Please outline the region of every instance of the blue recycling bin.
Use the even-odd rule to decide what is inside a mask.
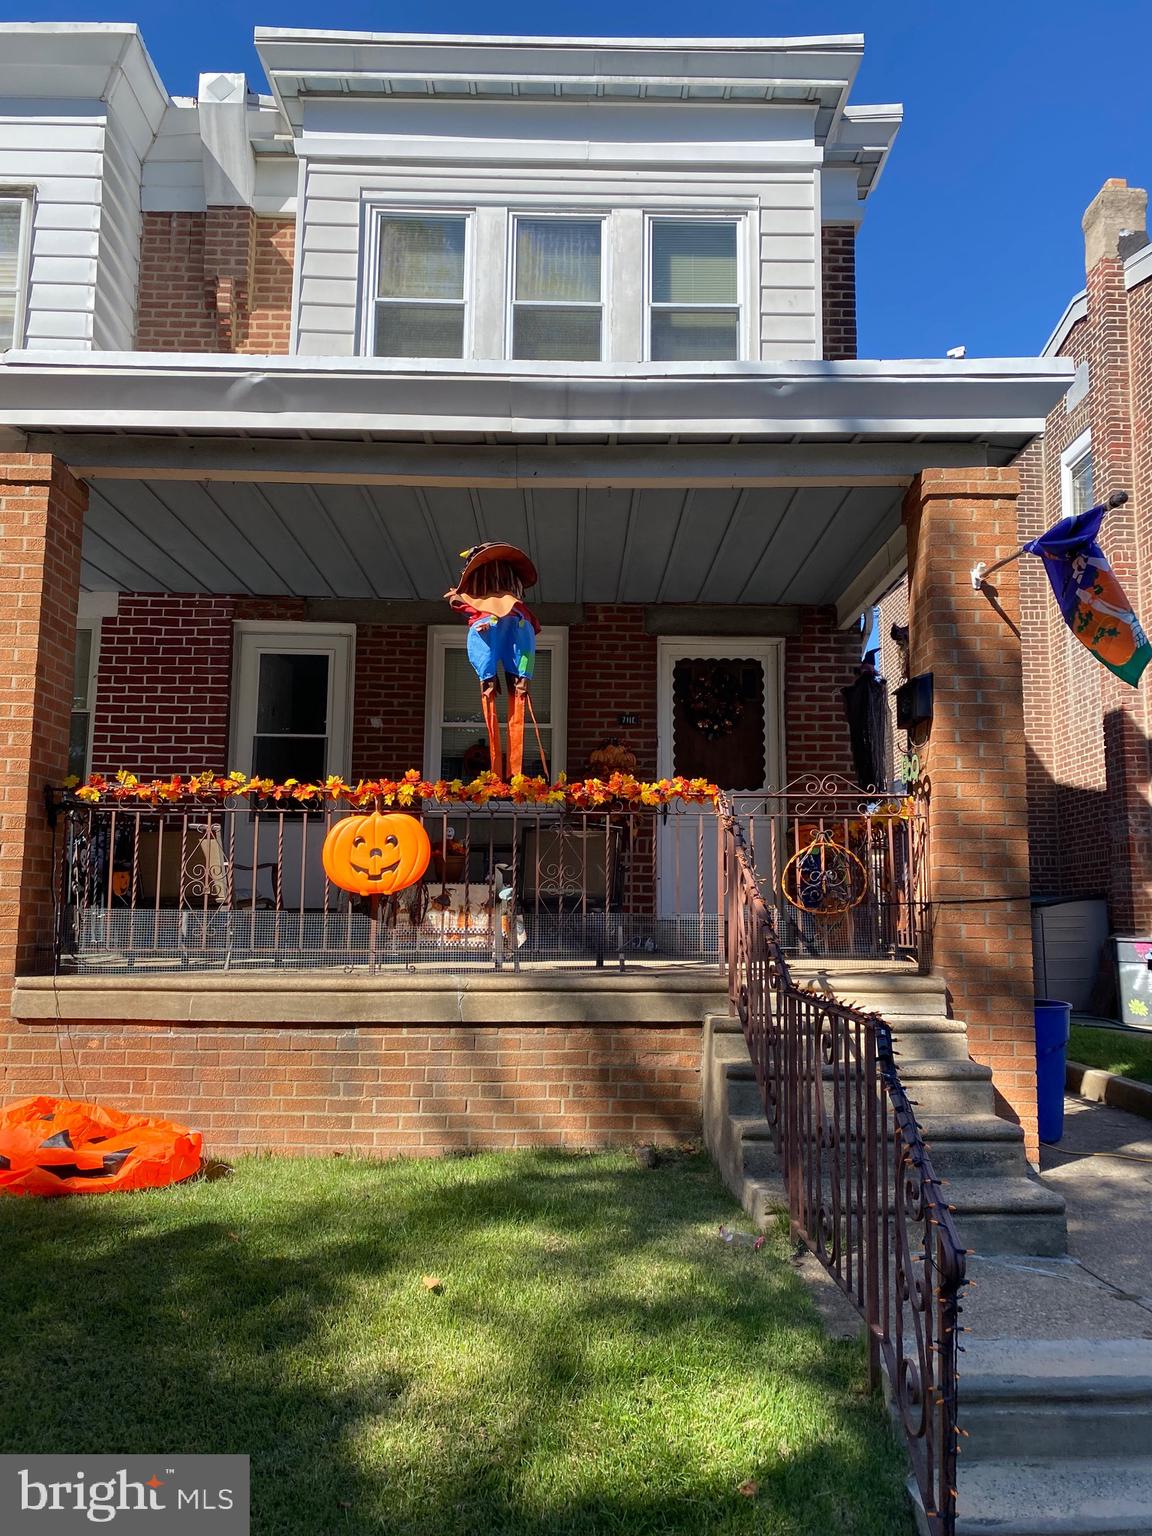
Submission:
[[[1058,1143],[1063,1135],[1066,1058],[1070,1029],[1071,1004],[1060,1000],[1036,999],[1034,1005],[1039,1140],[1048,1143]]]

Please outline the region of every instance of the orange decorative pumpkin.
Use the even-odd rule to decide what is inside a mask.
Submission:
[[[411,886],[423,876],[430,862],[431,850],[429,837],[421,822],[410,815],[373,813],[345,817],[335,823],[325,838],[322,854],[324,870],[329,880],[341,889],[360,895],[390,895]]]
[[[638,763],[637,755],[616,737],[609,737],[598,748],[592,751],[589,757],[589,764],[594,776],[601,777],[617,772],[632,774],[636,771]]]

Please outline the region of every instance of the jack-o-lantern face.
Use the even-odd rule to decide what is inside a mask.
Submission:
[[[409,887],[421,878],[427,869],[431,854],[430,840],[421,822],[409,815],[375,813],[345,817],[331,827],[323,846],[323,865],[328,879],[339,888],[361,895],[389,895]]]

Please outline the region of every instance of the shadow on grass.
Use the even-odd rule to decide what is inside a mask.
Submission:
[[[779,1245],[757,1255],[718,1244],[714,1228],[734,1212],[705,1159],[687,1157],[648,1171],[622,1157],[537,1152],[422,1163],[245,1161],[233,1181],[132,1197],[0,1204],[4,1317],[0,1442],[2,1451],[233,1452],[252,1456],[255,1533],[389,1532],[401,1536],[590,1536],[594,1533],[908,1533],[901,1464],[878,1405],[866,1397],[861,1349],[825,1339]],[[426,1272],[444,1280],[440,1294],[422,1286]]]

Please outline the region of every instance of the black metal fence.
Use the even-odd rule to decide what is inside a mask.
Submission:
[[[726,957],[732,1010],[740,1017],[786,1188],[791,1230],[811,1249],[865,1320],[873,1382],[884,1362],[932,1536],[951,1536],[955,1528],[958,1300],[965,1274],[964,1251],[895,1064],[891,1031],[884,1021],[793,982],[736,807],[723,803]]]

